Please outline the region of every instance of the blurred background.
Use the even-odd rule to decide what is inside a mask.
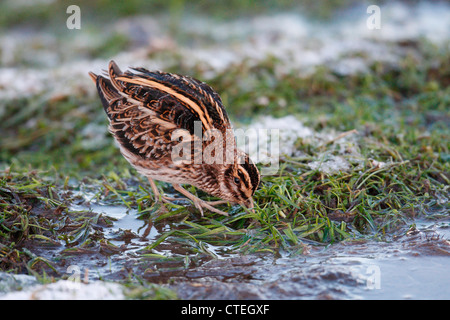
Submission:
[[[390,121],[403,126],[406,121],[443,128],[448,124],[449,48],[450,11],[448,2],[432,1],[380,1],[380,29],[370,29],[367,25],[370,15],[366,10],[373,2],[344,0],[324,1],[313,0],[303,1],[197,1],[193,3],[181,0],[163,1],[111,1],[4,0],[0,5],[0,157],[0,165],[5,168],[12,164],[37,168],[51,167],[80,170],[106,164],[108,170],[123,162],[121,158],[110,160],[115,151],[107,132],[106,121],[93,85],[87,75],[88,71],[101,72],[113,58],[123,70],[130,66],[139,66],[194,76],[211,84],[221,95],[234,121],[245,123],[253,121],[259,115],[283,116],[292,113],[317,130],[329,125],[339,130],[349,130],[369,121]],[[335,107],[350,98],[347,121],[332,115],[341,110]],[[421,98],[432,104],[425,117],[413,117],[411,113],[423,113]],[[386,112],[400,101],[408,101],[406,109],[396,108]],[[79,18],[68,9],[72,4],[79,7]],[[376,105],[371,111],[354,111],[368,105]],[[391,116],[393,111],[402,113],[398,119]],[[76,18],[80,28],[70,28]],[[377,105],[377,97],[382,97],[382,106]],[[430,92],[429,97],[416,94]]]

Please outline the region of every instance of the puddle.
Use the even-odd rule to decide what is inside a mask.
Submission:
[[[92,203],[89,205],[72,205],[70,211],[90,211],[104,215],[112,219],[112,226],[103,228],[103,236],[108,245],[93,258],[84,256],[79,259],[71,259],[70,265],[74,265],[87,274],[88,281],[101,279],[104,280],[121,280],[125,275],[124,271],[128,265],[131,265],[139,260],[140,255],[138,251],[143,249],[157,239],[169,226],[157,230],[155,226],[149,225],[148,220],[138,219],[137,210],[130,209],[124,206],[106,205]],[[92,260],[97,261],[94,264]]]
[[[137,210],[130,209],[126,207],[122,206],[103,205],[97,204],[92,204],[88,206],[76,205],[71,206],[71,210],[76,211],[91,210],[94,212],[103,214],[114,219],[113,226],[112,228],[107,230],[106,238],[118,244],[120,243],[114,240],[114,236],[117,232],[128,230],[133,232],[136,236],[143,237],[145,236],[148,240],[146,242],[155,240],[160,234],[153,225],[147,229],[148,221],[138,219]]]
[[[109,217],[113,221],[111,226],[102,228],[103,238],[109,244],[105,248],[92,252],[85,252],[90,255],[85,255],[66,257],[67,261],[63,267],[76,266],[89,281],[102,280],[118,281],[127,279],[132,274],[155,283],[164,283],[168,281],[175,275],[188,273],[190,268],[212,259],[226,259],[232,256],[236,256],[236,253],[230,253],[230,247],[216,246],[206,243],[201,243],[201,250],[205,254],[192,254],[192,248],[182,243],[174,242],[169,239],[161,242],[157,247],[148,251],[147,247],[156,241],[166,232],[173,230],[173,226],[169,223],[152,223],[147,219],[139,218],[137,210],[131,209],[124,206],[118,206],[98,204],[92,202],[88,205],[72,205],[70,211],[84,212],[89,211]],[[38,254],[50,255],[41,252]]]

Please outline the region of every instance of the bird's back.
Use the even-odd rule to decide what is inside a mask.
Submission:
[[[134,72],[128,71],[122,72],[114,61],[110,61],[107,77],[90,73],[91,77],[96,83],[97,89],[106,113],[110,121],[109,131],[113,134],[121,149],[123,155],[133,164],[137,161],[159,161],[170,158],[172,149],[179,141],[172,141],[172,133],[178,129],[184,129],[192,136],[205,134],[208,130],[217,129],[224,134],[231,126],[223,104],[218,94],[207,84],[190,77],[156,71],[149,71],[143,68],[133,68]],[[196,124],[200,126],[201,131],[196,129]]]

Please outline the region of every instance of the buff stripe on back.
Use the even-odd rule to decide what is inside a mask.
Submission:
[[[203,110],[198,104],[188,97],[176,91],[170,87],[160,82],[148,79],[136,79],[125,77],[117,77],[116,80],[135,84],[152,88],[164,92],[173,96],[181,101],[194,113],[198,115],[206,131],[211,129],[211,119],[208,113]]]

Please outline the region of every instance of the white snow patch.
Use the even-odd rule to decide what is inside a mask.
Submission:
[[[0,300],[116,300],[125,299],[123,292],[123,287],[119,284],[100,281],[96,281],[88,284],[66,280],[60,280],[56,282],[48,284],[33,286],[20,291],[16,291],[8,293],[0,297]]]
[[[295,143],[298,138],[303,138],[310,137],[314,134],[313,130],[307,127],[295,117],[290,115],[280,118],[275,118],[271,116],[265,116],[261,118],[244,128],[244,133],[248,141],[239,138],[239,131],[235,130],[237,138],[238,147],[247,152],[256,163],[274,163],[282,155],[292,156],[295,151]]]
[[[358,135],[356,131],[340,132],[333,130],[325,130],[317,132],[306,126],[298,119],[292,115],[279,118],[275,118],[271,116],[261,117],[253,123],[245,127],[235,130],[237,138],[238,147],[248,153],[253,161],[264,165],[277,165],[283,156],[293,157],[306,157],[300,147],[295,146],[298,139],[302,139],[303,143],[325,148],[320,154],[316,158],[305,164],[313,170],[318,170],[323,173],[330,175],[348,171],[352,168],[351,162],[357,166],[362,165],[365,159],[359,151],[358,143],[357,139]],[[242,139],[238,134],[243,134],[247,140]],[[377,165],[383,166],[382,163],[376,161]],[[267,174],[276,174],[274,170]],[[307,158],[311,157],[306,155]]]
[[[10,292],[10,291],[37,284],[38,283],[35,277],[33,276],[21,274],[12,274],[0,271],[0,298],[2,293]]]
[[[326,157],[325,156],[323,160],[310,162],[308,165],[312,170],[318,170],[323,173],[329,175],[350,170],[351,167],[348,161],[344,157],[331,155],[331,156]]]
[[[208,75],[210,77],[225,70],[233,65],[238,65],[245,61],[255,64],[272,56],[278,59],[276,70],[280,76],[297,70],[300,75],[307,75],[314,71],[315,66],[326,65],[332,67],[335,71],[344,75],[367,71],[367,67],[374,61],[394,63],[406,54],[407,50],[399,46],[392,45],[393,41],[418,40],[422,36],[440,45],[445,45],[450,36],[450,5],[442,3],[422,3],[411,6],[395,2],[381,6],[381,29],[370,30],[366,24],[368,16],[365,6],[356,6],[351,9],[340,19],[335,19],[326,23],[314,23],[295,13],[284,13],[255,17],[250,20],[238,19],[219,23],[205,18],[196,19],[195,23],[186,22],[186,29],[205,37],[214,39],[217,44],[198,50],[180,48],[187,65],[196,65],[209,66]]]

